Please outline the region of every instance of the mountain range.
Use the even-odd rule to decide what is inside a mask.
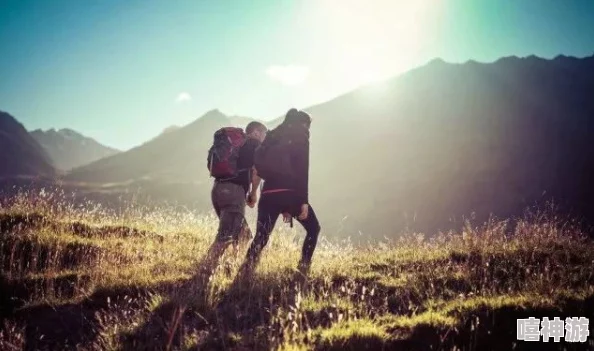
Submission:
[[[206,151],[212,141],[212,136],[215,130],[229,124],[229,118],[217,110],[212,110],[194,122],[183,127],[174,128],[139,146],[129,150],[75,169],[66,175],[66,180],[99,183],[118,183],[144,179],[168,181],[193,181],[200,180],[205,173],[206,167]]]
[[[38,129],[30,133],[33,137],[45,150],[49,155],[52,162],[53,166],[59,170],[65,171],[91,163],[105,157],[111,156],[120,152],[119,150],[104,145],[71,129],[59,129],[61,130],[52,129],[45,131]]]
[[[594,177],[594,155],[591,143],[594,138],[594,56],[582,58],[559,56],[550,60],[532,56],[524,58],[506,57],[491,63],[468,62],[460,64],[447,63],[439,59],[389,80],[368,85],[322,104],[305,108],[313,117],[311,131],[310,198],[327,235],[351,236],[360,239],[390,237],[403,230],[430,232],[457,227],[468,217],[482,222],[492,214],[503,217],[519,215],[526,207],[554,200],[562,211],[594,222],[594,189],[589,185]],[[190,203],[200,209],[208,210],[210,183],[205,163],[206,153],[216,129],[233,124],[232,118],[217,110],[212,110],[191,124],[173,129],[131,150],[113,155],[74,169],[65,176],[65,182],[118,186],[134,186],[136,190],[150,193],[152,198]],[[272,127],[280,122],[280,118],[269,123]]]
[[[561,56],[549,61],[533,56],[525,58],[507,57],[490,64],[473,62],[450,64],[437,60],[389,81],[366,87],[324,104],[307,109],[317,118],[312,127],[312,197],[323,210],[335,214],[326,220],[331,223],[347,216],[342,226],[363,229],[365,233],[390,236],[390,230],[406,228],[426,232],[461,226],[464,215],[481,223],[492,214],[503,217],[519,215],[528,207],[554,200],[563,210],[579,217],[594,219],[594,193],[590,183],[594,176],[594,155],[591,143],[594,135],[594,56],[581,59]]]
[[[48,154],[16,119],[6,112],[0,111],[0,177],[5,177],[17,174],[27,176],[52,176],[55,172]]]

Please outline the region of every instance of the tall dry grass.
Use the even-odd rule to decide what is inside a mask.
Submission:
[[[494,339],[503,349],[513,343],[508,334],[516,331],[510,317],[533,313],[591,313],[594,290],[594,246],[575,222],[556,216],[554,211],[528,211],[520,220],[493,220],[477,226],[467,222],[461,231],[428,235],[407,232],[392,240],[363,247],[352,245],[349,240],[320,239],[315,255],[312,270],[305,286],[294,278],[303,234],[299,228],[278,227],[272,237],[254,277],[248,281],[234,281],[245,254],[245,247],[236,257],[228,252],[206,286],[195,277],[202,259],[214,237],[217,224],[215,216],[178,209],[131,207],[116,212],[91,203],[78,207],[59,200],[60,193],[21,193],[0,207],[2,231],[0,258],[2,265],[2,295],[11,294],[0,314],[5,322],[0,345],[9,349],[76,346],[83,349],[356,349],[381,347],[391,349],[455,348],[477,349]],[[52,325],[56,319],[67,320],[70,330],[58,333]]]

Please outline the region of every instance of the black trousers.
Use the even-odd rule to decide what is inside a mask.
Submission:
[[[281,213],[286,212],[295,214],[296,208],[294,203],[290,194],[280,193],[272,193],[270,194],[263,194],[258,206],[258,218],[256,234],[247,253],[246,261],[242,270],[250,273],[254,270],[259,261],[261,253],[268,242],[270,236]],[[296,219],[303,227],[306,231],[306,236],[303,245],[301,259],[299,263],[299,270],[306,274],[309,269],[320,231],[320,225],[313,208],[309,205],[308,217],[304,220]]]

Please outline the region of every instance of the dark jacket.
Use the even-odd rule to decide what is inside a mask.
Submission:
[[[277,127],[281,138],[287,138],[290,145],[288,149],[292,172],[291,176],[278,177],[278,179],[270,178],[265,180],[263,188],[263,193],[273,190],[290,189],[291,191],[289,196],[293,197],[295,204],[300,205],[309,203],[308,194],[309,164],[309,130],[304,126],[300,124],[293,125],[288,123],[284,123]]]

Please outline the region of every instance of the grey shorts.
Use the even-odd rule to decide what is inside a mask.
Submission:
[[[245,219],[246,194],[244,188],[238,184],[227,182],[215,182],[212,189],[211,196],[213,206],[216,213],[219,218],[219,224],[216,241],[237,241],[246,237],[251,237],[251,233]]]

